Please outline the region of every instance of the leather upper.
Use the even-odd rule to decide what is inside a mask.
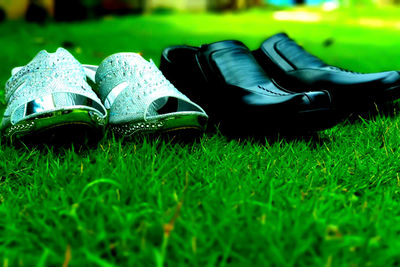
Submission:
[[[250,51],[244,44],[238,41],[222,41],[198,47],[186,46],[185,45],[169,47],[163,51],[161,59],[160,69],[173,84],[186,95],[204,107],[210,117],[211,122],[220,122],[223,129],[233,127],[236,131],[243,131],[248,133],[252,131],[263,132],[267,129],[283,128],[293,130],[313,130],[331,127],[336,121],[336,117],[332,117],[331,100],[328,91],[319,91],[295,93],[291,90],[279,86],[273,81],[259,64]]]
[[[271,107],[275,105],[287,106],[287,109],[296,109],[329,108],[330,102],[330,95],[326,92],[294,93],[286,89],[277,87],[271,80],[253,56],[248,48],[242,43],[238,41],[223,41],[207,45],[204,45],[199,48],[184,46],[179,46],[167,48],[163,53],[160,68],[169,79],[174,83],[179,83],[178,79],[191,79],[199,81],[199,76],[205,86],[202,91],[197,93],[197,98],[203,98],[200,102],[207,106],[212,102],[211,97],[215,98],[219,102],[235,103],[236,108],[238,104],[246,108],[255,107]],[[181,77],[176,74],[171,74],[172,69],[176,69],[180,67],[183,71]],[[182,54],[181,63],[174,55]],[[188,95],[193,97],[193,92],[187,92]],[[191,73],[187,73],[189,68]]]
[[[284,33],[280,33],[273,36],[266,40],[254,54],[260,64],[273,79],[280,85],[300,90],[328,90],[331,94],[335,102],[344,103],[342,102],[353,103],[359,99],[369,98],[375,100],[379,98],[383,98],[387,95],[392,95],[400,85],[400,77],[399,73],[395,71],[391,71],[376,73],[361,74],[341,69],[327,64],[318,58],[310,54],[297,44]]]

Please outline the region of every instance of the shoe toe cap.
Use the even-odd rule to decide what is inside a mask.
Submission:
[[[308,107],[308,108],[313,110],[318,109],[330,109],[331,105],[331,98],[330,94],[326,91],[314,91],[312,92],[308,92],[304,93],[304,102]]]

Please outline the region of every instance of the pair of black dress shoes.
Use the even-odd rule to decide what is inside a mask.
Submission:
[[[318,130],[330,127],[337,123],[345,113],[361,107],[367,107],[376,102],[383,102],[397,99],[400,95],[400,74],[396,71],[366,74],[356,73],[331,66],[307,52],[284,33],[280,33],[271,37],[264,42],[258,50],[252,52],[242,43],[238,41],[224,41],[196,47],[182,45],[166,48],[162,53],[160,70],[178,89],[203,107],[209,115],[211,122],[219,123],[222,128],[237,131],[264,131],[280,129],[293,130]]]

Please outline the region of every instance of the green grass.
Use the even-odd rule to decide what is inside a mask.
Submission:
[[[198,140],[187,143],[179,143],[160,138],[146,138],[129,141],[114,140],[110,135],[93,148],[14,147],[1,142],[0,147],[0,266],[60,266],[67,263],[71,266],[127,266],[140,265],[175,266],[179,265],[202,266],[316,265],[337,266],[346,265],[373,266],[398,265],[400,261],[400,155],[399,120],[394,109],[394,116],[383,115],[346,122],[307,139],[256,140],[251,138],[229,139],[219,134],[208,133]],[[157,62],[164,46],[186,43],[194,45],[231,38],[238,39],[255,49],[265,37],[280,31],[286,31],[309,50],[332,64],[360,71],[378,71],[400,68],[400,35],[394,23],[388,23],[381,27],[367,27],[357,23],[361,18],[396,20],[398,9],[378,10],[371,15],[367,10],[350,10],[325,14],[319,23],[274,22],[272,12],[258,10],[221,16],[209,14],[180,14],[114,18],[75,24],[51,24],[44,27],[17,22],[0,23],[0,82],[5,83],[12,67],[25,64],[41,49],[53,50],[66,41],[74,43],[73,53],[82,63],[99,64],[106,55],[122,51],[140,51]],[[334,40],[332,46],[326,47],[322,45],[327,38]],[[4,92],[0,92],[1,110],[5,107]]]

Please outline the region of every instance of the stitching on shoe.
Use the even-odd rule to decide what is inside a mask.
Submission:
[[[288,95],[286,94],[278,93],[270,90],[260,85],[258,85],[258,89],[259,88],[275,95],[284,96]]]

